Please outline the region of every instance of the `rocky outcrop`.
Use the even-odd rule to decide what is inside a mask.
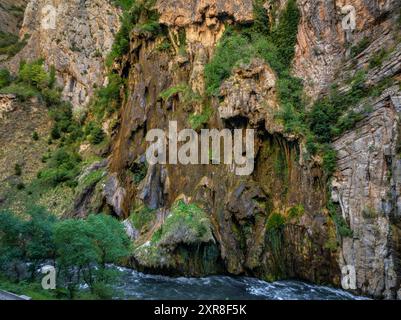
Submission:
[[[6,114],[11,112],[15,110],[16,104],[16,96],[11,94],[0,94],[0,119],[1,119],[5,118]]]
[[[244,65],[233,70],[233,75],[226,81],[221,86],[220,94],[223,100],[218,109],[220,117],[226,121],[233,120],[237,118],[246,118],[251,128],[265,127],[266,131],[271,134],[278,133],[283,133],[283,127],[276,122],[274,118],[279,109],[278,100],[276,90],[276,76],[272,69],[264,62],[260,59],[256,59],[247,65]]]
[[[338,171],[333,182],[333,199],[340,207],[343,218],[348,224],[354,235],[342,239],[342,247],[339,262],[345,277],[350,269],[353,289],[370,296],[391,299],[397,298],[397,292],[400,288],[401,272],[399,263],[400,255],[401,216],[400,201],[400,162],[399,157],[400,127],[398,116],[401,109],[399,102],[399,92],[390,92],[386,91],[374,104],[373,111],[352,130],[335,141],[333,145],[338,152]]]
[[[383,41],[383,35],[387,34],[396,24],[396,20],[401,6],[397,0],[382,1],[358,0],[346,1],[331,0],[327,1],[311,0],[302,0],[298,2],[301,10],[301,22],[299,26],[298,38],[294,63],[294,74],[305,80],[305,90],[311,97],[316,98],[319,93],[327,89],[337,76],[345,71],[342,66],[352,47],[357,47],[365,37],[371,40]],[[343,30],[342,21],[345,16],[340,9],[349,4],[355,8],[356,26],[355,30]],[[365,53],[369,55],[375,52],[368,49]]]
[[[177,275],[201,275],[221,273],[256,276],[268,280],[292,278],[344,287],[360,294],[378,298],[400,298],[401,206],[401,146],[399,116],[401,99],[398,88],[386,92],[378,99],[364,101],[355,111],[363,110],[364,118],[332,143],[338,154],[337,170],[331,183],[331,204],[327,177],[322,168],[322,160],[306,152],[304,137],[289,134],[276,116],[280,111],[281,75],[260,58],[237,64],[221,85],[219,98],[206,95],[204,70],[228,24],[242,28],[254,20],[253,0],[194,0],[188,1],[158,0],[153,8],[159,12],[159,34],[140,30],[145,25],[138,24],[129,35],[130,47],[127,54],[117,59],[111,71],[124,78],[124,91],[120,87],[121,104],[111,120],[106,118],[105,131],[112,131],[108,159],[86,167],[78,179],[71,216],[83,218],[92,212],[106,212],[121,220],[134,245],[129,265],[145,271]],[[338,84],[341,94],[352,90],[353,77],[363,71],[365,77],[364,86],[374,88],[386,80],[400,79],[401,64],[399,28],[395,20],[399,15],[400,1],[341,0],[298,0],[301,16],[292,73],[303,80],[308,102],[324,96],[331,85]],[[15,72],[21,60],[43,57],[48,67],[55,66],[64,97],[76,107],[85,106],[96,87],[108,82],[104,75],[104,61],[119,27],[119,11],[107,0],[63,2],[59,1],[31,0],[28,5],[20,36],[31,34],[26,47],[6,65]],[[171,120],[177,121],[179,130],[192,126],[195,131],[202,129],[255,129],[255,168],[250,176],[241,177],[234,174],[234,165],[145,165],[145,154],[148,145],[144,138],[151,128],[167,130]],[[4,96],[0,97],[1,138],[19,152],[2,157],[10,163],[22,161],[33,152],[28,140],[19,146],[14,138],[20,131],[12,131],[11,114],[24,119],[14,96]],[[21,121],[24,138],[30,136],[32,130],[48,130],[48,119],[37,101],[30,101],[28,114],[35,121]],[[352,4],[358,13],[354,32],[343,30],[341,8],[346,4]],[[265,1],[272,27],[286,6],[287,1]],[[55,29],[48,28],[50,21],[43,22],[47,4],[55,8]],[[3,170],[2,178],[18,182]],[[33,163],[39,168],[39,158],[35,153]],[[81,145],[81,154],[91,146]],[[293,108],[307,115],[308,110]]]
[[[119,28],[119,10],[108,1],[104,0],[84,1],[63,1],[31,0],[27,6],[20,34],[21,40],[26,35],[30,36],[25,48],[11,60],[4,65],[13,72],[17,72],[20,60],[31,60],[43,58],[48,67],[54,66],[57,72],[58,82],[63,88],[63,96],[65,100],[71,101],[74,107],[81,107],[87,104],[96,87],[102,86],[105,78],[104,71],[104,60],[113,43],[114,37]]]
[[[158,0],[156,6],[161,15],[159,21],[167,26],[178,27],[183,27],[191,25],[203,23],[205,19],[208,26],[209,25],[220,23],[221,20],[228,19],[232,22],[241,23],[253,22],[253,4],[252,0],[235,0],[231,1],[217,0],[192,0],[188,1],[184,0]]]

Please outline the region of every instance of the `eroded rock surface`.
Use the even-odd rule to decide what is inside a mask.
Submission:
[[[58,80],[63,89],[63,96],[65,100],[71,101],[74,107],[81,107],[87,104],[94,91],[94,87],[104,85],[104,59],[111,48],[115,34],[119,28],[119,10],[106,0],[83,1],[64,1],[30,0],[27,6],[20,34],[21,40],[25,35],[29,35],[28,42],[22,51],[10,61],[6,62],[5,66],[13,72],[17,72],[21,60],[31,60],[43,58],[48,67],[54,66],[57,72]],[[49,18],[48,23],[43,22],[45,18]]]
[[[357,46],[365,36],[371,41],[375,39],[380,39],[394,27],[396,18],[401,4],[396,0],[381,1],[365,0],[342,1],[336,0],[322,1],[318,0],[300,0],[298,2],[301,12],[301,21],[299,27],[298,38],[294,63],[294,73],[305,81],[305,91],[315,99],[322,90],[326,90],[331,83],[335,80],[335,76],[344,72],[341,61],[349,54],[349,48]],[[352,31],[344,30],[342,26],[342,21],[345,16],[340,9],[349,4],[355,8],[356,16],[356,29]]]
[[[342,242],[342,250],[339,258],[340,266],[345,270],[350,269],[355,272],[356,280],[356,288],[366,295],[395,299],[399,289],[400,275],[399,254],[401,229],[400,228],[401,217],[400,210],[400,173],[399,146],[399,124],[398,115],[400,111],[400,106],[393,102],[399,99],[397,93],[387,93],[375,103],[373,112],[356,126],[355,130],[350,131],[334,142],[334,146],[338,152],[338,172],[333,182],[333,198],[340,206],[342,216],[349,225],[353,233],[352,237],[345,237]]]

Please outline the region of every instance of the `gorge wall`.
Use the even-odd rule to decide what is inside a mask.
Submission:
[[[336,286],[375,298],[401,299],[400,148],[399,128],[401,63],[401,2],[394,0],[382,1],[360,0],[340,1],[296,0],[300,15],[290,74],[302,80],[306,115],[315,108],[314,103],[329,97],[334,86],[344,95],[352,91],[362,72],[363,80],[358,84],[368,92],[378,92],[375,96],[366,95],[351,106],[341,106],[345,111],[343,118],[360,115],[353,124],[337,134],[329,143],[336,152],[335,169],[330,174],[324,169],[324,155],[309,153],[307,136],[289,130],[279,115],[283,107],[282,93],[283,77],[267,59],[257,56],[236,64],[218,88],[218,95],[210,95],[205,88],[208,80],[205,72],[228,33],[248,28],[258,19],[254,8],[261,10],[273,30],[285,14],[289,1],[215,0],[137,1],[145,4],[130,31],[128,50],[114,60],[109,73],[122,79],[119,89],[117,109],[100,120],[110,142],[108,148],[82,170],[77,183],[93,175],[100,177],[76,189],[73,206],[63,213],[67,216],[84,217],[92,212],[106,212],[122,220],[134,244],[133,254],[128,264],[140,270],[165,274],[197,276],[222,273],[256,276],[268,280],[292,278]],[[104,62],[120,24],[118,17],[123,13],[110,2],[97,0],[55,3],[60,18],[54,31],[41,31],[38,15],[49,1],[29,1],[20,35],[30,33],[28,43],[21,52],[3,65],[16,72],[20,60],[43,57],[48,66],[55,66],[64,97],[77,108],[85,107],[91,117],[90,97],[96,99],[94,85],[107,87],[109,83]],[[146,133],[153,128],[168,130],[169,121],[178,121],[178,129],[255,129],[255,169],[250,176],[236,176],[234,167],[227,165],[146,165]],[[341,7],[351,4],[356,10],[356,30],[343,31]],[[80,151],[86,150],[87,141],[81,144]],[[149,23],[149,16],[158,19]]]

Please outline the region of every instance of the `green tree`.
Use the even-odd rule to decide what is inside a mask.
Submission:
[[[66,220],[58,223],[55,227],[54,235],[57,257],[57,263],[60,275],[66,284],[69,294],[69,298],[73,299],[76,293],[78,286],[83,280],[91,285],[93,284],[93,278],[92,267],[99,262],[99,255],[93,240],[93,229],[83,220]]]
[[[13,274],[18,282],[21,276],[19,269],[20,264],[24,261],[25,255],[25,245],[24,240],[22,236],[23,228],[23,222],[19,219],[12,213],[7,211],[2,211],[4,212],[0,212],[0,270]]]
[[[101,267],[105,268],[107,263],[117,263],[129,255],[130,241],[122,224],[116,219],[108,215],[101,214],[99,215],[89,215],[87,222],[92,230],[96,247],[99,254],[99,262]]]
[[[28,210],[28,214],[30,218],[23,226],[23,235],[26,245],[26,255],[31,264],[32,279],[39,264],[44,262],[49,259],[55,259],[54,230],[54,226],[56,222],[56,217],[41,207],[34,207]]]
[[[92,230],[93,238],[98,256],[99,265],[94,274],[95,278],[88,283],[92,292],[101,298],[112,298],[114,290],[110,285],[118,274],[113,270],[106,267],[107,264],[115,264],[120,263],[130,254],[130,241],[126,233],[122,224],[116,219],[107,215],[99,214],[101,215],[89,215],[87,222]]]

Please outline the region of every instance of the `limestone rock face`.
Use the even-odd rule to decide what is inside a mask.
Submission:
[[[157,9],[161,13],[160,22],[169,26],[182,27],[203,22],[205,18],[209,24],[217,22],[217,19],[221,17],[226,17],[238,23],[244,23],[253,21],[253,4],[252,0],[231,0],[233,1],[217,0],[159,0],[156,5]]]
[[[399,261],[401,209],[400,204],[400,167],[401,163],[398,156],[397,141],[399,141],[399,131],[398,114],[401,110],[397,93],[387,92],[375,103],[373,112],[357,125],[356,129],[346,133],[332,144],[338,152],[338,171],[333,182],[333,200],[340,205],[342,216],[349,226],[353,233],[352,237],[345,237],[342,241],[342,249],[339,259],[340,266],[344,270],[352,270],[355,274],[355,288],[367,295],[392,299],[396,298],[401,274],[398,262]]]
[[[0,94],[0,119],[3,119],[6,115],[6,114],[11,112],[15,110],[15,106],[16,96],[11,94]]]
[[[59,82],[63,87],[63,96],[66,100],[71,101],[74,107],[84,106],[88,101],[94,90],[93,86],[101,86],[104,81],[104,59],[111,48],[115,34],[119,28],[119,10],[106,0],[83,1],[76,0],[70,1],[63,1],[31,0],[27,6],[20,35],[22,39],[26,33],[30,35],[28,43],[21,52],[5,65],[14,72],[18,71],[19,62],[24,59],[29,60],[43,58],[47,66],[55,66]]]
[[[232,76],[222,84],[220,93],[223,100],[219,107],[219,114],[221,119],[228,120],[240,117],[248,119],[250,126],[256,128],[261,125],[265,127],[268,132],[272,134],[283,131],[281,125],[275,123],[274,118],[275,113],[279,110],[276,91],[276,76],[273,71],[266,63],[259,59],[255,59],[249,64],[235,69]]]
[[[399,116],[401,109],[401,95],[398,88],[386,91],[380,98],[363,102],[357,109],[373,109],[364,113],[364,118],[331,143],[338,154],[337,171],[333,177],[331,198],[350,234],[342,235],[328,208],[328,179],[321,167],[321,160],[306,153],[304,137],[290,136],[276,119],[280,109],[278,77],[266,62],[258,58],[236,65],[221,86],[219,98],[205,96],[205,65],[210,61],[227,25],[242,27],[254,19],[253,0],[158,0],[155,5],[164,31],[157,35],[134,28],[130,35],[130,51],[115,63],[113,70],[124,78],[125,90],[121,90],[121,104],[113,119],[106,119],[104,128],[113,127],[108,158],[85,169],[80,178],[102,169],[102,177],[79,191],[73,204],[76,217],[84,218],[90,212],[107,212],[123,220],[127,233],[137,246],[130,264],[140,270],[181,275],[203,275],[216,273],[245,274],[266,279],[296,278],[318,283],[327,283],[377,298],[401,298],[401,142]],[[401,45],[397,26],[401,5],[400,0],[297,0],[301,14],[292,73],[303,80],[306,95],[312,101],[324,96],[331,85],[336,83],[343,94],[353,88],[349,81],[359,70],[366,73],[366,84],[372,87],[388,77],[401,80]],[[11,3],[28,4],[19,37],[30,36],[26,47],[5,65],[16,73],[20,61],[44,58],[47,67],[55,66],[64,97],[77,108],[85,106],[94,92],[94,87],[106,84],[104,62],[119,28],[119,11],[109,0],[47,0],[13,1],[5,0],[0,7],[0,19],[9,19]],[[167,131],[171,120],[177,121],[180,130],[191,126],[198,131],[203,128],[222,130],[229,128],[255,129],[255,167],[251,176],[241,177],[234,175],[236,165],[145,165],[146,135],[152,128]],[[0,139],[7,147],[0,150],[3,167],[32,158],[33,151],[35,160],[28,171],[33,178],[35,169],[41,165],[37,150],[45,151],[48,146],[36,144],[32,149],[31,133],[36,129],[42,138],[52,127],[46,110],[35,101],[28,102],[29,112],[24,113],[15,96],[3,94],[0,98]],[[198,224],[208,227],[202,237],[190,226],[180,225],[160,241],[156,241],[179,199],[186,205],[197,204],[203,213]],[[341,7],[352,4],[356,11],[356,28],[352,31],[343,30]],[[278,19],[288,0],[265,2],[272,26]],[[0,26],[2,31],[17,33],[18,19]],[[148,215],[143,227],[132,221],[132,213]],[[386,53],[379,65],[371,66],[372,58],[385,48]],[[14,118],[36,120],[20,122],[21,128],[13,132]],[[355,50],[365,37],[370,38],[364,49]],[[268,228],[271,216],[278,218],[273,229]],[[11,180],[5,169],[0,174],[2,180]],[[20,134],[26,140],[22,145],[17,138]],[[176,92],[165,100],[165,92]],[[144,165],[143,170],[137,171],[136,165]],[[49,15],[54,14],[54,29]]]

